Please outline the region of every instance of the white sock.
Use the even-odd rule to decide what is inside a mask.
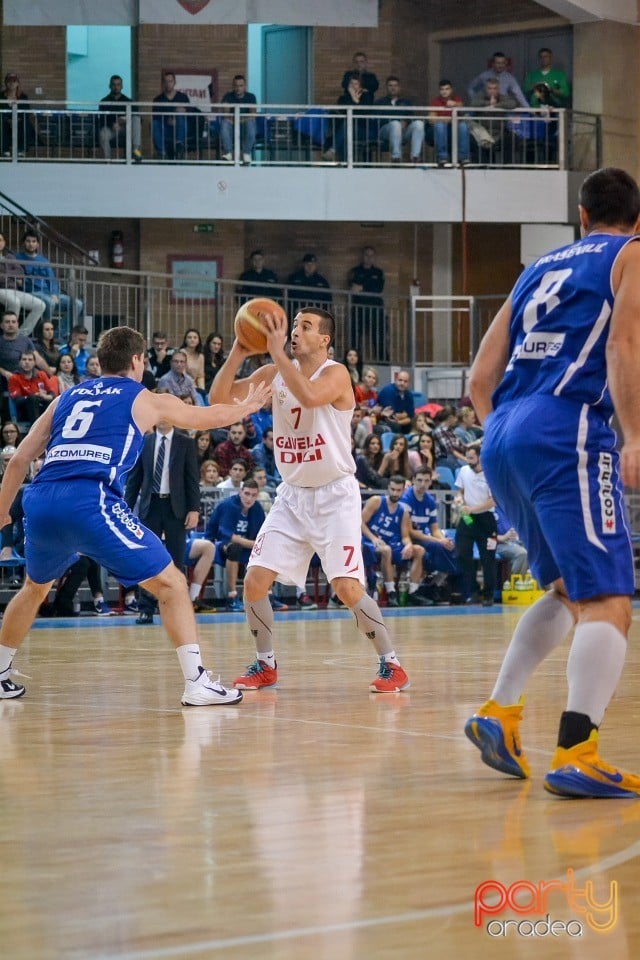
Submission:
[[[418,591],[420,585],[419,583],[415,583],[410,581],[409,586],[409,595],[411,595]]]
[[[393,582],[385,582],[384,586],[387,593],[391,592],[395,592],[395,583]]]
[[[270,668],[275,669],[276,667],[275,655],[273,650],[267,652],[261,651],[256,651],[257,659],[267,664]]]
[[[549,591],[527,610],[519,620],[501,666],[491,698],[503,705],[516,704],[524,690],[528,680],[538,666],[562,641],[574,624],[573,617],[568,607],[558,597],[554,591]]]
[[[18,649],[0,645],[0,675],[11,672],[11,665],[14,657]]]
[[[189,595],[192,602],[198,599],[203,585],[192,582],[189,587]]]
[[[623,669],[626,652],[627,640],[616,627],[609,623],[600,621],[579,624],[576,628],[567,664],[567,677],[569,690],[566,710],[587,715],[596,727],[601,724],[605,711],[613,695]]]
[[[125,594],[124,600],[125,604],[128,604],[132,603],[135,599],[135,594],[133,591]]]
[[[185,644],[176,648],[178,658],[185,680],[193,680],[197,679],[200,673],[199,669],[202,665],[201,655],[200,651],[199,644]]]

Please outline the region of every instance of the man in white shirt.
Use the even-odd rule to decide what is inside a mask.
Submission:
[[[473,545],[477,545],[482,566],[483,575],[482,606],[492,606],[496,584],[496,564],[497,526],[494,512],[495,502],[484,476],[479,451],[471,447],[467,452],[468,463],[458,473],[455,483],[461,494],[455,499],[460,509],[460,517],[456,532],[456,550],[462,576],[463,596],[469,602],[477,585],[473,555]]]

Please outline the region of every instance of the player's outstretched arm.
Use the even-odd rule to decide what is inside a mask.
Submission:
[[[199,430],[207,430],[229,425],[260,409],[271,395],[271,384],[262,382],[257,384],[251,383],[245,387],[241,398],[231,403],[217,404],[207,407],[195,407],[184,404],[181,400],[171,394],[156,394],[144,391],[138,395],[133,406],[133,416],[141,431],[145,433],[152,429],[160,420],[166,420],[177,427]]]

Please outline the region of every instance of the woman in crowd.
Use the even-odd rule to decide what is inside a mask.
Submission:
[[[22,438],[22,436],[16,423],[10,420],[4,423],[0,430],[0,448],[3,448],[7,446],[12,446],[17,448]]]
[[[375,368],[369,366],[364,369],[361,382],[357,384],[354,390],[356,403],[361,407],[365,416],[371,417],[373,423],[375,423],[379,414],[381,409],[378,403],[378,389],[379,379],[378,374]]]
[[[354,391],[361,382],[362,378],[362,363],[359,357],[358,351],[353,348],[349,348],[346,353],[343,362],[349,373]]]
[[[362,488],[373,489],[385,489],[388,485],[388,478],[381,476],[381,468],[384,457],[380,435],[373,433],[366,437],[362,454],[356,457],[356,478]]]
[[[421,466],[427,466],[435,472],[435,446],[433,438],[430,433],[424,432],[419,435],[417,450],[409,450],[409,458],[412,474]]]
[[[81,380],[89,380],[97,378],[101,376],[101,370],[99,361],[97,355],[93,355],[88,358],[85,373],[81,378]]]
[[[397,434],[393,440],[390,448],[384,455],[380,470],[381,475],[388,478],[394,475],[400,474],[408,480],[411,479],[411,468],[409,458],[408,444],[406,436],[402,434]]]
[[[205,391],[208,392],[215,377],[226,360],[226,356],[223,350],[223,343],[222,336],[217,332],[213,332],[208,335],[205,342],[204,355],[204,365]]]
[[[212,488],[217,486],[221,479],[218,462],[213,459],[205,459],[200,466],[200,484],[201,488]]]
[[[61,354],[56,365],[56,376],[52,378],[52,384],[57,381],[59,394],[80,382],[75,361],[70,354]]]
[[[196,388],[200,391],[205,390],[204,359],[204,352],[200,332],[195,328],[189,328],[185,333],[183,341],[180,349],[184,350],[187,356],[187,365],[186,372],[194,379]]]
[[[206,430],[196,431],[195,437],[196,451],[199,466],[206,462],[210,462],[213,454],[214,446],[210,431]]]
[[[49,376],[53,376],[56,372],[60,353],[55,338],[55,329],[52,320],[42,320],[36,327],[34,331],[33,343],[36,351],[47,363],[47,370],[45,371]]]
[[[472,444],[482,437],[484,431],[477,423],[476,415],[474,409],[470,406],[462,406],[458,413],[458,424],[454,428],[454,432],[465,445]]]

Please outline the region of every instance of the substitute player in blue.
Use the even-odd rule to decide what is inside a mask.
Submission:
[[[636,232],[640,215],[640,190],[625,171],[607,167],[588,176],[580,189],[579,206],[582,240],[540,258],[523,272],[482,342],[471,372],[470,397],[485,426],[483,461],[491,491],[526,545],[534,577],[551,589],[520,618],[490,698],[466,724],[465,731],[489,766],[522,779],[529,776],[529,766],[520,744],[519,728],[525,684],[539,663],[555,649],[576,625],[567,665],[568,701],[560,722],[558,744],[543,785],[549,792],[569,797],[640,798],[640,778],[603,762],[598,753],[598,730],[623,669],[634,589],[632,551],[623,500],[623,485],[640,486],[640,244]],[[614,406],[624,437],[620,463],[610,422]]]
[[[194,615],[185,577],[174,565],[162,542],[133,516],[122,497],[123,479],[140,453],[144,436],[162,419],[181,427],[204,430],[227,425],[259,409],[271,393],[265,384],[252,387],[242,402],[202,408],[187,406],[170,394],[153,394],[141,386],[146,344],[140,333],[128,327],[117,327],[102,334],[97,351],[103,376],[67,389],[35,423],[5,471],[0,492],[0,525],[10,522],[9,509],[31,461],[46,451],[44,465],[23,496],[26,534],[26,582],[7,607],[0,632],[0,700],[23,696],[25,688],[10,679],[13,658],[55,580],[82,554],[101,562],[126,588],[139,582],[159,600],[162,621],[176,649],[185,680],[183,705],[211,705],[237,703],[243,695],[212,680],[202,665]],[[159,453],[154,469],[162,471]]]

